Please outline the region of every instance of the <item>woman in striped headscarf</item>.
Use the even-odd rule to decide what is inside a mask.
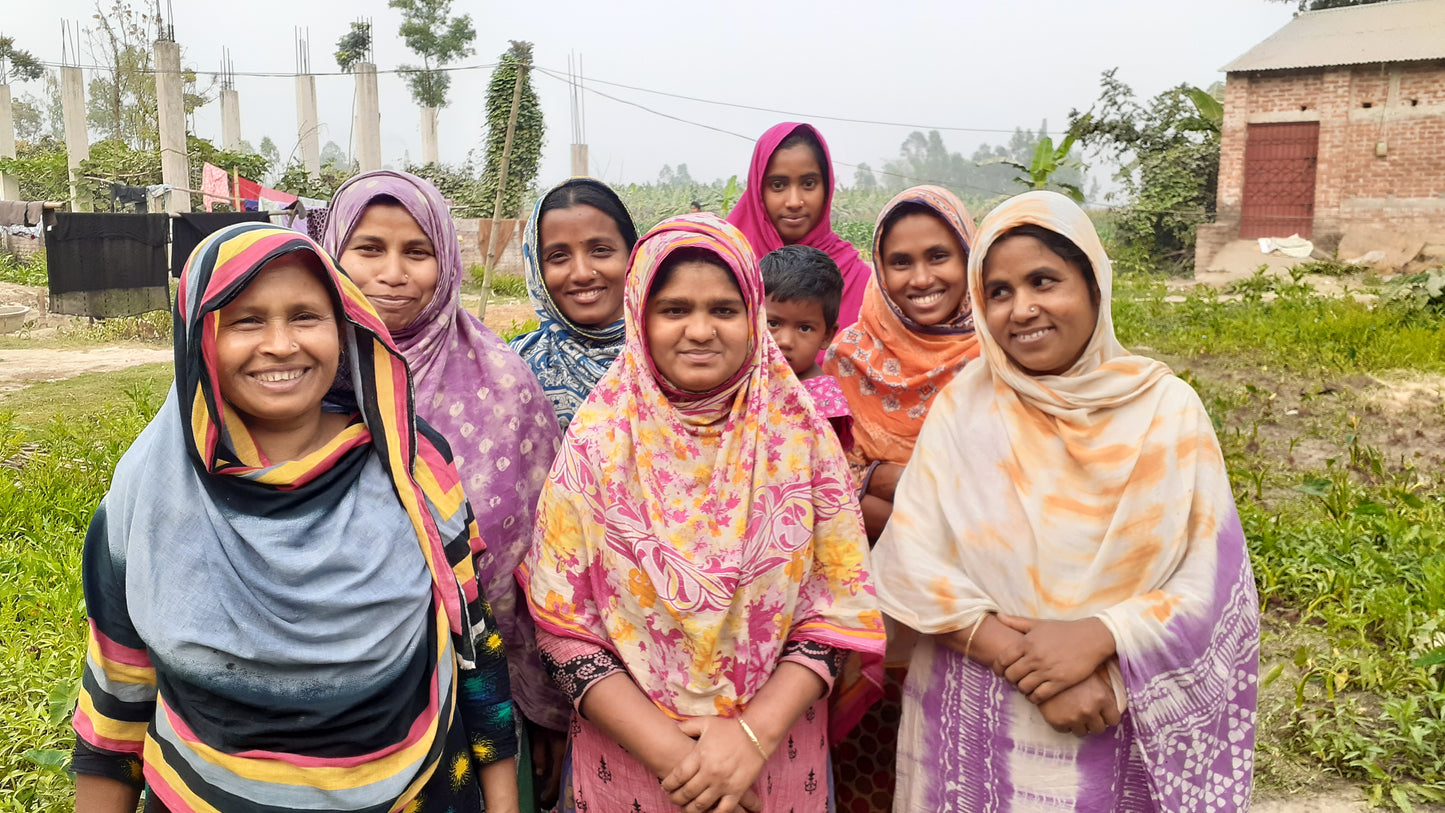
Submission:
[[[859,653],[863,672],[876,683],[884,640],[868,577],[868,551],[841,448],[767,331],[761,274],[742,233],[715,216],[697,213],[662,222],[638,243],[626,285],[624,350],[575,416],[541,499],[534,545],[519,573],[539,628],[539,644],[557,683],[574,701],[569,805],[580,811],[755,810],[821,813],[830,808],[826,696],[848,653]]]
[[[321,248],[302,234],[261,224],[240,224],[213,234],[196,249],[181,278],[174,315],[176,380],[162,409],[123,456],[86,537],[82,568],[90,635],[82,693],[74,719],[78,811],[134,811],[142,787],[153,811],[424,811],[517,809],[515,724],[502,641],[473,572],[473,556],[484,548],[445,441],[413,412],[411,375],[376,312]]]

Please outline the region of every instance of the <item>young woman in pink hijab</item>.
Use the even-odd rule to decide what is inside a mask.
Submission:
[[[866,286],[872,272],[853,246],[832,231],[830,212],[836,182],[826,142],[812,125],[787,121],[768,129],[756,143],[744,193],[727,219],[746,236],[755,256],[760,257],[786,245],[800,244],[820,249],[829,255],[841,271],[845,283],[838,323],[840,329],[853,325],[858,319]]]

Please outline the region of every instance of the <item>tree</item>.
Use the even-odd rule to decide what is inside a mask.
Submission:
[[[500,63],[492,75],[486,100],[487,120],[484,169],[481,183],[489,207],[500,184],[499,174],[514,86],[519,70],[523,73],[519,106],[508,173],[505,183],[499,217],[515,218],[520,210],[523,198],[536,178],[545,134],[545,124],[538,99],[527,71],[532,62],[532,43],[512,41],[510,47],[501,57]]]
[[[10,80],[31,81],[41,78],[45,71],[43,65],[29,52],[16,47],[13,37],[0,35],[0,84],[6,83]]]
[[[371,26],[364,22],[352,22],[348,31],[337,41],[337,50],[334,55],[339,68],[343,72],[347,73],[351,72],[357,63],[365,61],[371,52],[372,40]]]
[[[320,159],[323,169],[326,167],[345,167],[349,164],[346,153],[333,141],[328,140],[323,146],[320,152]]]
[[[159,145],[157,98],[150,35],[151,26],[158,23],[157,18],[144,12],[133,11],[128,0],[113,0],[110,12],[104,12],[98,2],[93,18],[97,26],[87,30],[87,45],[91,58],[100,68],[87,88],[87,123],[104,137],[119,140],[136,149],[152,149]],[[214,79],[204,88],[199,87],[194,69],[183,69],[184,94],[183,101],[187,115],[211,100]]]
[[[1087,113],[1071,112],[1071,126],[1077,130],[1080,143],[1115,158],[1121,169],[1115,174],[1129,202],[1118,211],[1114,223],[1117,243],[1111,255],[1122,269],[1145,270],[1160,261],[1181,271],[1192,267],[1196,225],[1214,218],[1219,162],[1222,109],[1215,96],[1184,84],[1165,91],[1141,105],[1130,88],[1117,79],[1112,68],[1101,75],[1101,96]]]
[[[270,163],[272,167],[280,166],[281,159],[278,148],[274,141],[268,136],[263,136],[258,149],[256,152],[266,158]]]
[[[853,183],[853,187],[860,190],[873,190],[878,188],[879,184],[877,179],[870,167],[867,163],[860,162],[855,169]]]
[[[418,106],[425,108],[441,108],[446,106],[446,97],[451,81],[450,74],[438,69],[458,59],[476,53],[471,46],[476,34],[469,14],[449,19],[451,0],[389,0],[388,7],[402,11],[403,22],[399,32],[409,49],[422,59],[422,66],[400,65],[409,89]]]

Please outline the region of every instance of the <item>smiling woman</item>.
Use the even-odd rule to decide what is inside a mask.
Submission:
[[[361,283],[369,300],[381,313],[414,378],[416,410],[445,437],[453,450],[463,489],[478,510],[477,521],[486,546],[475,553],[478,580],[495,613],[508,651],[514,692],[531,738],[559,744],[565,731],[568,704],[547,679],[536,651],[532,620],[521,604],[512,574],[530,543],[536,500],[561,440],[551,405],[525,362],[461,303],[462,265],[456,228],[445,200],[433,184],[412,174],[384,170],[353,176],[336,191],[323,243]]]
[[[122,458],[86,537],[81,574],[91,631],[81,698],[74,716],[77,811],[134,811],[142,786],[148,793],[147,809],[452,810],[517,810],[515,729],[504,650],[474,575],[471,553],[482,544],[445,441],[413,413],[407,367],[369,303],[313,241],[298,232],[245,223],[216,232],[197,248],[180,280],[176,304],[175,383],[161,410]]]
[[[1115,338],[1111,311],[1112,269],[1091,221],[1075,203],[1054,192],[1030,192],[1003,203],[985,218],[968,271],[970,291],[986,300],[987,328],[978,334],[983,356],[937,397],[897,491],[893,517],[875,549],[880,601],[901,630],[915,630],[899,735],[897,810],[1095,809],[1121,811],[1185,810],[1211,799],[1230,810],[1249,809],[1259,649],[1259,604],[1239,516],[1211,419],[1194,390],[1157,360],[1129,353]]]
[[[627,285],[625,349],[574,418],[539,507],[536,541],[517,577],[526,587],[550,670],[578,706],[571,728],[572,776],[562,810],[792,810],[819,813],[831,809],[826,745],[832,712],[824,698],[852,652],[871,686],[879,681],[883,638],[868,582],[868,555],[842,452],[766,329],[761,274],[741,232],[710,214],[664,220],[638,243]]]
[[[811,125],[787,121],[770,128],[756,142],[747,178],[747,187],[727,219],[746,236],[756,256],[761,257],[786,245],[800,244],[823,250],[836,263],[845,283],[838,319],[839,327],[847,327],[857,321],[871,273],[855,248],[831,230],[831,207],[836,180],[828,148],[820,133]]]
[[[620,197],[601,181],[578,176],[560,184],[541,196],[526,226],[523,244],[529,296],[539,319],[539,329],[514,338],[509,345],[527,362],[551,401],[561,428],[564,432],[578,408],[615,359],[623,344],[623,297],[628,262],[637,238],[636,228]]]

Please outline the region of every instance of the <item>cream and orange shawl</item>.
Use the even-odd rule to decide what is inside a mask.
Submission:
[[[1112,276],[1111,265],[1085,212],[1061,194],[1033,191],[1009,200],[985,218],[968,268],[970,291],[981,302],[983,260],[994,242],[1012,228],[1033,223],[1068,237],[1091,258],[1101,297],[1096,329],[1080,360],[1065,375],[1032,377],[1013,363],[985,328],[978,331],[983,362],[969,367],[935,400],[896,495],[892,517],[873,554],[877,592],[886,615],[924,634],[966,629],[989,611],[1046,619],[1100,618],[1113,633],[1133,724],[1155,801],[1162,810],[1192,809],[1194,794],[1217,801],[1242,794],[1248,804],[1258,652],[1258,606],[1249,562],[1224,463],[1209,417],[1195,392],[1160,362],[1128,353],[1115,337],[1110,311]]]

